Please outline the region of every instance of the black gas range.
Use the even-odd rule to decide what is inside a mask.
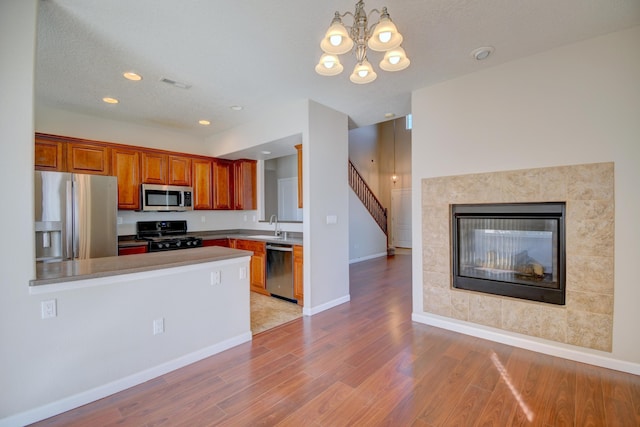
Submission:
[[[140,221],[136,223],[137,238],[141,240],[148,240],[148,251],[153,252],[173,250],[194,248],[202,246],[202,239],[194,236],[187,236],[187,221],[177,220],[179,221]]]

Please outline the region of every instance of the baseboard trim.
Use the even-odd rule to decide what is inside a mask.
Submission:
[[[188,354],[137,373],[77,394],[3,419],[0,420],[0,427],[8,427],[23,426],[51,417],[92,402],[129,388],[206,358],[241,344],[252,340],[252,335],[249,331],[219,343]]]
[[[492,328],[428,313],[412,313],[412,321],[480,338],[553,356],[636,375],[640,375],[640,364],[612,358],[604,354],[599,354],[583,351],[576,347],[560,343],[553,343],[546,340],[510,333]]]
[[[319,306],[314,307],[310,308],[303,308],[303,314],[307,316],[311,316],[327,310],[342,304],[350,301],[350,295],[348,294],[342,297],[328,302]]]
[[[360,262],[364,261],[381,257],[385,257],[387,256],[387,252],[380,252],[382,253],[378,253],[362,257],[349,260],[349,264],[357,263]]]

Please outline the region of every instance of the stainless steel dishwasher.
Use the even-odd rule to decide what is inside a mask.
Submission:
[[[266,248],[267,258],[266,290],[273,296],[293,302],[298,302],[294,297],[293,280],[293,249],[291,245],[271,244],[267,244]]]

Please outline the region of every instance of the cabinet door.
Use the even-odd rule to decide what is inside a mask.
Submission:
[[[241,210],[252,210],[257,208],[256,197],[256,161],[242,159],[234,162],[234,209]]]
[[[191,172],[191,158],[180,156],[168,155],[168,181],[169,185],[190,186],[192,185]]]
[[[194,209],[199,210],[209,210],[213,209],[212,189],[213,172],[211,160],[199,159],[192,159],[193,181],[194,195],[193,199]]]
[[[250,280],[251,290],[260,293],[267,295],[271,295],[266,290],[266,244],[263,242],[237,239],[239,240],[235,240],[235,248],[244,250],[253,251],[253,255],[250,262]]]
[[[148,249],[147,245],[143,245],[139,246],[136,246],[119,248],[118,251],[118,255],[120,256],[125,255],[138,254],[145,253],[149,250]]]
[[[67,172],[103,175],[109,175],[110,152],[108,146],[88,143],[78,143],[75,142],[67,144]]]
[[[298,302],[299,305],[303,306],[303,247],[299,245],[293,245],[293,264],[294,286],[294,297]]]
[[[140,209],[140,152],[133,150],[114,148],[112,151],[112,167],[113,173],[118,179],[118,209],[129,210],[133,210]]]
[[[64,152],[64,143],[59,141],[49,141],[37,138],[35,140],[35,170],[56,171],[65,171]]]
[[[302,172],[303,174],[302,167],[302,143],[295,146],[297,153],[297,157],[298,179],[298,208],[303,208],[303,177]]]
[[[233,162],[228,160],[220,159],[213,159],[213,209],[225,210],[229,210],[233,208]]]
[[[229,239],[225,238],[221,238],[219,239],[203,239],[202,244],[203,247],[215,246],[224,247],[230,247]]]
[[[166,185],[168,181],[167,178],[167,162],[168,156],[165,154],[148,151],[144,151],[141,153],[142,167],[142,183],[149,184],[155,184]]]

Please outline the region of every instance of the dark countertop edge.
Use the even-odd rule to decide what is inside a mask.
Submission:
[[[200,231],[192,232],[188,232],[187,235],[190,236],[200,237],[204,240],[223,239],[228,238],[248,240],[296,245],[303,245],[303,238],[298,236],[303,233],[295,232],[291,232],[295,236],[285,239],[279,239],[251,238],[252,235],[268,235],[272,233],[271,231],[259,230],[248,230],[245,229],[241,230]],[[137,240],[135,235],[118,236],[118,247],[122,248],[127,247],[143,246],[147,245],[147,241]]]
[[[35,273],[50,276],[30,280],[29,285],[33,287],[47,285],[124,275],[199,264],[220,261],[253,255],[252,251],[219,247],[207,247],[205,248],[194,248],[188,251],[172,251],[100,258],[53,263],[37,264]],[[62,267],[66,270],[76,267],[87,270],[87,272],[75,274],[67,271],[58,274],[41,271],[56,267]],[[166,259],[172,254],[177,256],[177,253],[184,256],[178,260],[170,260]],[[189,257],[185,259],[184,255],[198,255],[197,258]],[[122,268],[122,264],[127,265]]]

